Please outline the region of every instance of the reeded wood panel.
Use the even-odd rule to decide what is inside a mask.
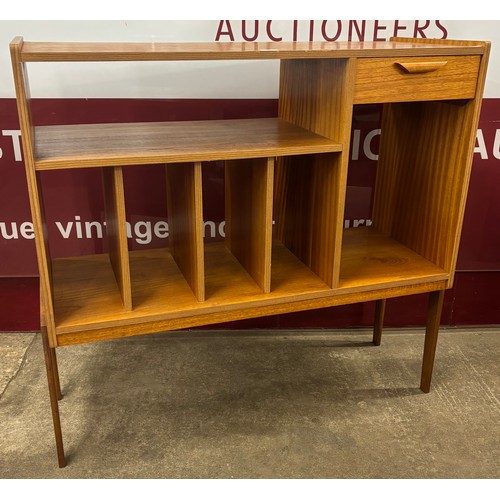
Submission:
[[[202,188],[201,167],[201,162],[192,164],[170,164],[166,165],[167,190],[167,199],[169,230],[169,242],[170,252],[193,292],[197,300],[201,302],[205,300],[204,260],[203,237]]]
[[[225,166],[225,180],[226,244],[233,254],[265,293],[270,293],[271,287],[272,214],[274,163],[274,158],[264,158],[260,159],[226,161]]]
[[[133,309],[132,298],[129,261],[127,237],[126,230],[126,217],[123,178],[121,167],[109,167],[102,169],[102,173],[106,218],[106,231],[109,249],[109,257],[122,299],[124,309],[128,311]]]

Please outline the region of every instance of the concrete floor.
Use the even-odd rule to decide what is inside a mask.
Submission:
[[[381,347],[373,347],[367,331],[341,332],[199,332],[159,334],[57,349],[63,396],[60,407],[68,465],[62,470],[57,465],[40,335],[0,332],[0,478],[500,478],[500,329],[443,330],[439,340],[432,390],[427,396],[418,390],[423,342],[422,330],[385,332]]]

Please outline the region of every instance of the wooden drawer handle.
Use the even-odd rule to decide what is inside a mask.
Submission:
[[[423,73],[427,73],[435,71],[443,67],[447,64],[447,61],[432,61],[416,62],[407,61],[403,62],[396,62],[394,63],[408,73],[414,74]]]

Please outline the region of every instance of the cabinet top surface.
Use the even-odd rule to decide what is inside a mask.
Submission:
[[[21,59],[26,62],[47,61],[112,61],[135,60],[203,60],[323,58],[415,56],[481,54],[485,51],[485,42],[439,41],[441,40],[416,41],[364,42],[218,42],[200,43],[128,42],[124,43],[114,42],[22,42],[22,38],[16,38],[13,43],[21,43]]]

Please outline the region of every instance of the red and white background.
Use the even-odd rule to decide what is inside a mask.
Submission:
[[[31,41],[169,41],[176,42],[277,41],[386,41],[392,36],[431,38],[491,40],[492,50],[476,145],[455,284],[447,293],[442,323],[449,326],[500,324],[500,128],[500,21],[376,20],[214,21],[0,21],[0,331],[35,330],[39,326],[38,285],[33,228],[31,222],[8,44],[18,34]],[[34,124],[90,123],[243,118],[276,116],[279,66],[276,61],[243,61],[107,63],[31,63],[29,68]],[[102,192],[99,169],[43,172],[47,222],[53,257],[104,252],[106,248]],[[164,169],[159,166],[132,166],[124,168],[129,245],[132,250],[168,245]],[[346,227],[369,223],[380,131],[380,106],[357,106],[354,115],[345,220]],[[324,328],[369,326],[373,317],[373,304],[367,303],[225,324],[224,328]],[[206,241],[224,237],[223,164],[216,162],[203,165],[204,227]],[[410,326],[423,324],[425,317],[425,295],[391,300],[387,308],[387,325],[392,326]]]

